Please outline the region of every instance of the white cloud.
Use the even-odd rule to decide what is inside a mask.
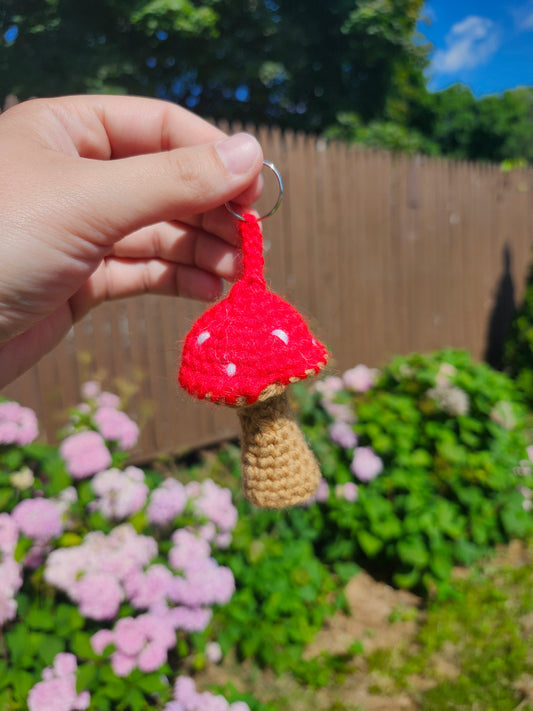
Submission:
[[[513,11],[516,27],[520,31],[533,31],[533,0],[530,0],[529,2]]]
[[[484,63],[494,55],[500,44],[500,34],[498,26],[490,19],[474,15],[470,15],[454,25],[445,37],[446,49],[437,50],[434,55],[432,65],[434,72],[442,74],[451,74],[463,69],[470,69]]]

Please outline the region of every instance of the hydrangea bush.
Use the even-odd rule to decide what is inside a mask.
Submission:
[[[213,662],[219,662],[223,651],[211,636],[211,620],[214,610],[228,604],[236,590],[232,569],[217,562],[215,555],[230,545],[238,517],[229,491],[208,480],[185,483],[126,464],[127,452],[138,440],[138,426],[121,410],[118,396],[102,391],[95,381],[84,387],[84,401],[73,412],[59,449],[35,442],[39,429],[34,412],[13,402],[0,402],[0,647],[0,706],[1,710],[70,711],[77,709],[165,709],[169,711],[246,711],[248,704],[196,689],[189,672],[191,652]]]
[[[483,364],[474,363],[466,352],[448,349],[425,356],[418,354],[397,358],[379,372],[360,365],[344,373],[342,377],[330,376],[318,382],[312,391],[299,387],[300,414],[307,435],[320,460],[331,493],[314,516],[314,546],[321,558],[334,564],[355,562],[405,588],[451,590],[448,583],[453,565],[468,565],[495,545],[515,537],[524,538],[533,533],[533,482],[531,458],[524,434],[526,412],[521,394],[511,379]]]

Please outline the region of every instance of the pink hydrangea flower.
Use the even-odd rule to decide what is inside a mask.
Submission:
[[[92,431],[84,431],[69,436],[62,443],[59,450],[61,457],[65,460],[67,470],[74,478],[79,479],[86,478],[109,467],[111,463],[111,455],[105,444],[103,437],[99,433]]]
[[[29,711],[82,711],[88,708],[90,704],[90,694],[86,691],[76,693],[76,680],[77,664],[75,656],[67,653],[61,653],[56,656],[53,666],[45,669],[42,675],[43,681],[37,683],[30,691],[27,700]]]
[[[121,403],[120,401],[120,397],[114,393],[106,391],[102,391],[96,398],[97,406],[101,408],[105,407],[114,409],[118,409]]]
[[[144,572],[137,568],[132,569],[131,573],[124,579],[124,587],[127,595],[132,605],[138,609],[149,609],[166,600],[167,594],[173,580],[173,576],[170,570],[162,564],[153,565]]]
[[[40,543],[44,543],[61,535],[63,529],[60,512],[55,503],[44,498],[26,499],[15,506],[11,514],[13,520],[20,532],[24,535]]]
[[[342,379],[345,387],[350,390],[357,393],[363,393],[372,388],[376,381],[378,373],[377,369],[371,369],[364,365],[360,364],[346,371],[343,375]]]
[[[174,694],[175,700],[182,704],[187,711],[190,709],[194,709],[198,699],[198,694],[196,690],[195,682],[191,677],[179,676],[176,680],[174,687]]]
[[[330,396],[336,394],[344,389],[344,385],[343,381],[340,377],[336,376],[329,376],[325,378],[316,382],[315,386],[315,390],[322,395]]]
[[[139,429],[136,423],[125,413],[112,407],[106,406],[101,406],[95,413],[93,417],[95,423],[99,431],[104,438],[109,441],[116,441],[120,449],[125,450],[129,449],[137,443],[139,435]]]
[[[0,565],[0,627],[6,622],[13,619],[16,615],[17,609],[17,603],[15,596],[22,584],[23,579],[21,566],[11,557],[2,553]]]
[[[219,531],[226,532],[232,531],[236,525],[238,516],[237,511],[232,502],[231,491],[226,488],[220,487],[211,480],[207,479],[201,483],[199,494],[192,501],[193,509],[197,516],[205,518],[219,529]]]
[[[230,705],[224,697],[207,692],[199,693],[197,690],[193,679],[181,675],[176,681],[174,688],[174,700],[165,706],[165,711],[250,711],[249,707],[244,701],[236,702]]]
[[[206,644],[205,653],[207,660],[213,664],[217,664],[223,659],[222,650],[219,643],[213,641]]]
[[[11,444],[23,446],[30,443],[35,440],[38,435],[38,425],[36,416],[33,410],[22,406],[16,402],[9,401],[5,402],[0,402],[0,445],[7,445]]]
[[[93,650],[95,654],[102,655],[104,651],[104,649],[110,645],[115,644],[115,637],[113,633],[110,629],[100,629],[92,636],[90,641]]]
[[[124,598],[124,591],[116,578],[109,574],[102,573],[90,573],[86,575],[73,586],[72,597],[78,603],[80,611],[85,617],[97,620],[108,620],[116,617],[120,604]]]
[[[172,534],[171,540],[175,544],[169,553],[169,562],[172,568],[176,570],[186,570],[189,566],[194,566],[201,560],[209,558],[211,550],[209,542],[204,539],[185,529],[179,529]]]
[[[167,660],[168,650],[163,647],[158,643],[152,642],[145,647],[140,653],[137,660],[137,665],[140,670],[145,673],[150,673],[155,671],[161,667]]]
[[[182,630],[187,633],[202,632],[205,630],[212,618],[212,611],[208,608],[200,607],[192,608],[185,606],[179,606],[172,608],[168,608],[165,618],[172,627],[177,630]]]
[[[368,482],[376,478],[383,471],[383,463],[379,456],[377,456],[371,447],[359,447],[355,450],[350,469],[353,474],[361,481]]]
[[[216,547],[220,549],[224,549],[228,548],[231,544],[233,538],[231,533],[225,532],[226,533],[221,533],[215,536],[213,543]]]
[[[329,436],[332,442],[345,449],[353,449],[357,444],[357,437],[352,427],[348,423],[341,421],[336,421],[329,426],[328,431]]]
[[[0,586],[0,628],[7,622],[15,618],[17,611],[17,603],[12,594],[5,593]],[[1,566],[0,571],[1,573]]]
[[[125,654],[132,656],[138,655],[144,647],[146,641],[146,637],[144,631],[134,618],[129,617],[120,619],[116,624],[113,633],[115,643],[118,649]]]
[[[222,605],[228,603],[235,590],[235,583],[232,571],[227,567],[219,566],[214,559],[210,558],[198,561],[194,565],[187,565],[184,577],[175,576],[169,588],[168,597],[172,602],[194,608],[200,606],[216,604]]]
[[[81,613],[93,619],[109,619],[116,616],[120,603],[125,597],[124,587],[127,579],[136,569],[140,569],[149,564],[158,552],[157,543],[154,538],[137,534],[134,528],[128,523],[116,527],[107,535],[99,531],[88,533],[81,545],[52,551],[46,561],[44,577],[47,582],[62,590],[79,605]]]
[[[323,503],[327,501],[329,497],[329,486],[326,480],[322,477],[319,483],[317,490],[315,494],[315,500],[320,503]]]
[[[144,474],[142,470],[133,466],[129,466],[124,471],[114,468],[97,473],[92,480],[91,485],[98,498],[93,504],[106,518],[119,519],[127,518],[144,507],[149,491],[148,487],[144,482]]]
[[[56,676],[60,677],[76,673],[77,669],[77,663],[76,658],[73,654],[67,653],[58,653],[55,658],[53,664],[53,670]]]
[[[330,416],[333,420],[350,424],[354,423],[356,419],[354,414],[349,405],[342,403],[338,403],[325,397],[321,401],[322,406],[324,409]]]
[[[118,650],[111,655],[111,662],[113,670],[116,676],[121,677],[126,677],[136,668],[136,657],[128,655]]]
[[[352,482],[348,482],[343,485],[343,489],[342,493],[345,500],[349,502],[355,502],[358,497],[358,488],[356,484]]]
[[[50,551],[51,546],[49,544],[38,542],[31,547],[25,555],[23,560],[23,564],[25,568],[32,570],[36,569],[43,565],[47,555]]]
[[[115,649],[111,656],[111,662],[114,673],[118,676],[128,676],[136,667],[146,673],[157,671],[167,660],[168,650],[172,648],[176,642],[174,629],[168,625],[167,620],[147,613],[136,618],[130,617],[120,619],[112,630],[101,631],[92,636],[91,643],[95,652],[101,654],[107,645],[114,644]]]
[[[100,395],[101,391],[101,385],[98,381],[92,380],[84,383],[81,387],[81,393],[83,398],[87,400],[94,400]]]
[[[169,478],[164,481],[161,485],[152,492],[147,510],[147,514],[149,521],[153,524],[160,526],[164,526],[170,524],[174,518],[180,515],[184,510],[188,500],[185,488],[181,483],[173,479]]]

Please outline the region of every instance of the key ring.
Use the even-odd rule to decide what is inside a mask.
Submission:
[[[262,221],[273,215],[277,210],[282,201],[283,193],[283,182],[280,173],[272,162],[267,161],[263,161],[263,165],[271,169],[276,177],[279,188],[279,195],[277,201],[272,209],[264,215],[257,218],[257,221]],[[245,218],[234,210],[231,206],[230,202],[226,202],[225,205],[226,209],[235,217],[241,221],[246,222]]]

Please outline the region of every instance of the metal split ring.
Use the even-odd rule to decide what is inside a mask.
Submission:
[[[283,196],[283,182],[280,173],[272,162],[263,161],[263,165],[269,168],[275,175],[278,182],[279,193],[278,198],[273,208],[266,214],[257,218],[257,221],[262,221],[273,215],[277,210],[281,203]],[[225,204],[226,209],[235,217],[241,221],[246,222],[245,218],[237,212],[231,207],[231,203],[227,202]]]

